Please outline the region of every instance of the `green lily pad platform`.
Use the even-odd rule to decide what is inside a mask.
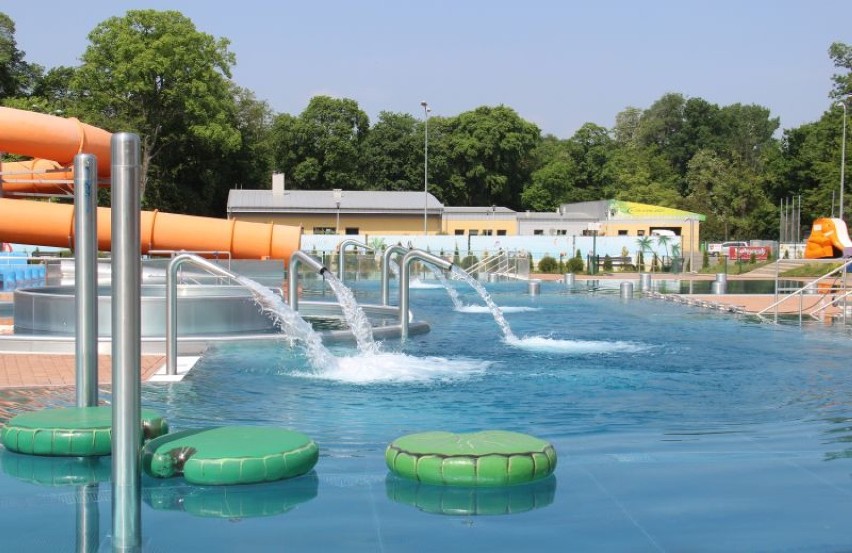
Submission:
[[[24,454],[54,456],[102,456],[111,454],[112,409],[108,406],[76,407],[51,409],[22,413],[12,418],[0,432],[0,441],[8,450]],[[143,441],[166,434],[169,430],[166,421],[154,411],[143,409],[141,415]]]
[[[527,483],[547,477],[555,470],[557,459],[555,450],[550,443],[526,434],[497,430],[492,430],[459,435],[448,432],[428,432],[408,435],[397,439],[388,446],[385,456],[387,465],[391,471],[401,476],[429,484],[461,486],[500,486]]]
[[[142,467],[148,475],[164,478],[181,475],[190,483],[205,485],[222,485],[245,484],[274,481],[301,475],[311,470],[318,460],[318,448],[315,442],[306,435],[283,428],[226,426],[206,429],[182,431],[158,438],[145,445],[142,452]]]

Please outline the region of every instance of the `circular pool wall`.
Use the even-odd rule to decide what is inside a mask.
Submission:
[[[219,285],[178,285],[177,327],[179,336],[194,336],[270,332],[274,329],[272,320],[261,312],[248,291],[242,287]],[[15,290],[14,295],[14,328],[16,334],[75,335],[75,291],[73,286],[55,286]],[[165,335],[166,313],[165,286],[143,285],[141,289],[141,337],[161,337]],[[111,336],[111,288],[107,286],[98,286],[98,335],[106,337]]]

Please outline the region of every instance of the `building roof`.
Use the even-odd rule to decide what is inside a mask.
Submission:
[[[439,212],[445,207],[431,194],[426,194],[424,199],[424,192],[399,191],[307,190],[286,190],[277,194],[270,190],[240,190],[232,189],[229,193],[227,208],[229,212],[316,212],[357,211],[363,213],[375,212],[414,213],[423,213],[424,208],[431,212]]]
[[[490,213],[511,214],[515,213],[515,211],[505,207],[497,206],[473,207],[464,207],[444,206],[444,213],[461,214],[485,214]]]
[[[594,218],[602,221],[625,220],[690,220],[703,221],[707,218],[701,214],[672,208],[635,202],[616,200],[600,200],[594,201],[580,202],[560,205],[558,212],[569,219],[585,219]]]

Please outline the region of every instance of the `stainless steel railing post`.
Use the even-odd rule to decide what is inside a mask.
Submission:
[[[81,407],[97,406],[98,401],[98,318],[97,265],[97,157],[91,154],[77,154],[74,159],[74,200],[75,204],[74,225],[75,249],[75,307],[76,317],[75,330],[76,406]]]
[[[140,194],[140,140],[137,134],[115,133],[111,140],[112,209],[111,218],[113,270],[112,289],[112,372],[113,394],[112,417],[112,525],[114,550],[136,550],[141,547],[141,473],[140,450],[142,442],[141,411],[141,303]]]

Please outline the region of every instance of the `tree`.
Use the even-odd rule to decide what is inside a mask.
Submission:
[[[532,152],[540,140],[540,131],[537,126],[520,118],[514,110],[502,105],[495,107],[483,106],[445,121],[443,125],[437,125],[437,162],[434,173],[436,182],[443,185],[444,200],[455,205],[470,206],[502,205],[515,209],[521,208],[521,194],[533,170]],[[432,141],[432,125],[430,119],[430,150]],[[432,173],[432,163],[430,154],[430,173]]]
[[[43,70],[40,66],[24,62],[25,53],[17,48],[17,43],[15,37],[15,25],[12,19],[4,13],[0,12],[0,100],[29,95],[36,81],[41,74]]]
[[[198,31],[190,20],[176,11],[132,10],[122,17],[113,17],[99,24],[89,35],[90,44],[82,56],[82,64],[74,74],[71,89],[79,96],[83,113],[89,122],[110,130],[137,132],[142,142],[142,182],[143,206],[180,209],[206,214],[223,209],[213,200],[222,195],[209,188],[209,179],[217,174],[216,162],[223,163],[241,147],[240,131],[236,128],[235,104],[229,80],[235,56],[227,50],[229,42]]]
[[[615,150],[615,145],[606,128],[590,123],[585,123],[566,143],[568,154],[576,166],[576,173],[572,180],[572,185],[569,196],[564,201],[576,202],[596,200],[608,196],[614,191],[612,187],[613,183],[606,169],[606,165]]]
[[[297,188],[330,190],[336,188],[363,189],[365,184],[359,161],[361,146],[369,130],[369,118],[353,99],[335,99],[325,95],[312,98],[307,108],[297,117],[284,114],[277,117],[273,126],[273,135],[275,143],[275,167],[286,174]]]
[[[852,94],[852,46],[839,42],[831,43],[829,50],[829,54],[836,68],[846,71],[835,74],[832,78],[834,85],[830,95],[832,98],[839,99],[844,97],[849,94]]]
[[[363,176],[366,190],[421,190],[423,185],[423,134],[415,118],[409,114],[393,113],[384,111],[379,114],[377,122],[371,127],[362,145],[361,162]]]

